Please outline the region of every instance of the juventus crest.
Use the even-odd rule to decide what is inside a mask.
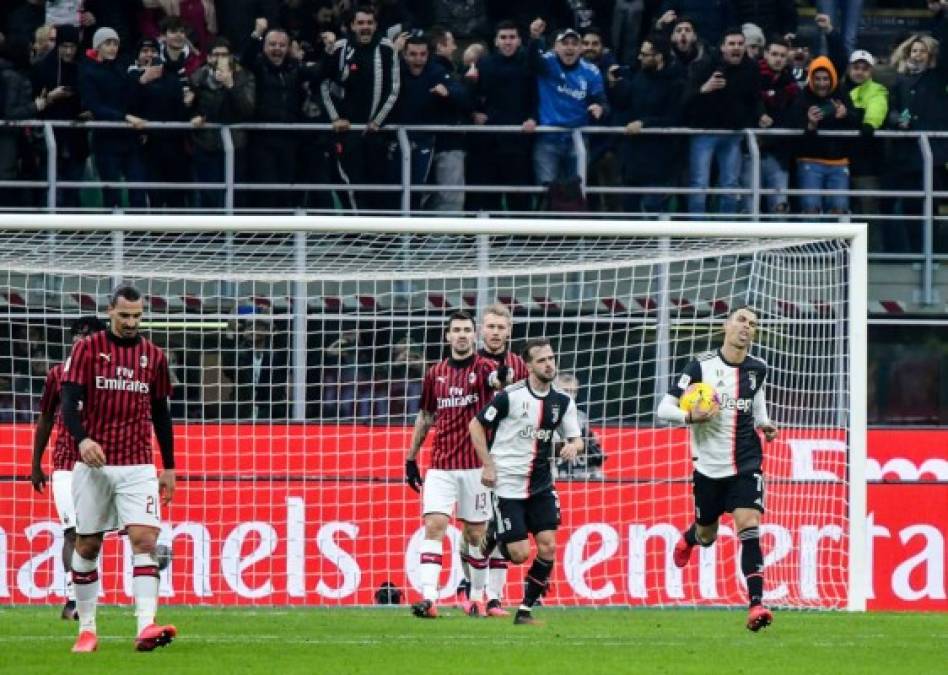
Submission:
[[[750,384],[750,388],[753,390],[757,390],[757,375],[755,371],[748,372],[748,376]]]

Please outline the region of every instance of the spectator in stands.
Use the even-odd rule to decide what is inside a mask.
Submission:
[[[422,35],[413,35],[405,43],[401,67],[401,83],[398,100],[392,117],[395,123],[409,125],[453,124],[459,114],[470,114],[471,102],[467,89],[458,81],[452,78],[446,69],[430,59],[428,39]],[[411,182],[416,185],[427,185],[435,149],[435,134],[431,132],[414,132],[408,132],[411,149]],[[412,197],[413,208],[417,209],[423,196],[419,192]],[[396,176],[400,176],[401,162],[395,161]]]
[[[529,70],[518,27],[512,21],[502,21],[497,25],[494,41],[494,51],[481,57],[464,75],[475,89],[475,111],[472,116],[473,122],[479,125],[512,125],[521,127],[523,134],[500,134],[478,133],[470,135],[468,158],[468,174],[473,184],[523,186],[532,183],[532,138],[529,134],[536,128],[536,81]],[[476,193],[468,195],[467,208],[473,210],[502,210],[502,197],[509,211],[530,211],[530,198],[529,194],[511,192],[504,195],[497,193]]]
[[[31,47],[30,63],[34,64],[40,61],[47,55],[55,50],[57,37],[57,27],[53,25],[43,25],[36,29]]]
[[[670,65],[677,65],[679,69],[679,74],[687,80],[691,78],[693,71],[700,70],[710,63],[713,57],[712,50],[696,31],[694,21],[686,16],[675,20],[672,26],[671,35],[672,48]]]
[[[798,18],[795,0],[733,0],[735,15],[735,19],[738,24],[752,23],[759,27],[764,35],[778,35],[786,38],[796,34],[798,26]]]
[[[162,19],[159,24],[160,36],[160,48],[159,57],[165,68],[166,74],[173,75],[186,84],[188,78],[205,62],[205,55],[193,46],[187,36],[186,27],[182,19],[176,16],[169,16]]]
[[[673,29],[683,17],[687,17],[694,32],[699,35],[710,44],[719,44],[723,38],[725,30],[736,22],[737,18],[733,5],[733,0],[664,0],[659,10],[659,17],[656,23],[657,30],[664,30]]]
[[[188,108],[193,102],[193,93],[184,89],[177,69],[173,66],[163,62],[159,54],[159,45],[153,38],[143,38],[138,45],[136,60],[128,69],[130,81],[128,112],[139,119],[155,122],[181,122],[189,119]],[[152,129],[140,135],[148,180],[157,183],[187,183],[190,179],[190,165],[186,132],[181,130]],[[184,188],[169,189],[155,188],[148,191],[150,207],[158,209],[171,208],[183,208],[188,205],[187,192]]]
[[[915,131],[948,129],[948,106],[946,102],[946,88],[948,84],[948,54],[938,54],[948,46],[948,11],[943,3],[939,5],[932,4],[935,11],[933,36],[913,35],[897,47],[890,60],[898,73],[896,84],[891,88],[888,122],[893,129]],[[922,161],[916,138],[892,143],[887,159],[888,171],[884,179],[888,190],[922,190]],[[948,158],[948,144],[943,140],[931,140],[934,168],[935,190],[943,189]],[[920,213],[921,201],[917,198],[896,200],[887,211],[912,215]],[[919,241],[917,223],[913,223],[909,239],[915,251]]]
[[[201,54],[206,54],[217,31],[215,0],[141,0],[144,10],[141,15],[141,31],[144,36],[156,37],[156,27],[163,35],[165,31],[162,24],[166,19],[172,18],[179,19],[192,51]],[[224,0],[225,5],[233,0]]]
[[[74,26],[57,26],[57,48],[34,66],[32,72],[33,93],[36,98],[45,96],[47,104],[40,114],[43,119],[78,121],[87,117],[82,108],[79,90],[79,69],[78,64],[79,32]],[[57,177],[59,181],[82,181],[89,152],[88,134],[85,129],[56,128],[54,132],[57,152]],[[57,193],[59,207],[79,207],[79,190],[59,188]]]
[[[775,36],[765,50],[763,58],[759,60],[761,96],[766,114],[772,121],[772,127],[785,128],[792,126],[787,114],[801,91],[788,66],[789,44],[783,37]],[[791,148],[797,139],[789,138],[761,136],[758,140],[760,155],[760,178],[762,188],[776,190],[775,194],[765,195],[767,213],[789,213],[788,191]]]
[[[852,53],[856,46],[859,25],[861,18],[864,0],[816,0],[815,4],[819,14],[828,15],[833,24],[838,27],[846,54]]]
[[[760,95],[759,73],[757,64],[746,58],[743,32],[738,28],[727,29],[720,51],[720,57],[693,71],[685,93],[685,114],[690,126],[708,129],[743,129],[749,127],[767,127],[772,122],[765,114]],[[705,191],[710,185],[712,162],[716,163],[718,171],[718,186],[725,189],[737,189],[739,182],[741,167],[741,135],[736,135],[703,134],[690,137],[690,171],[689,186],[699,191],[688,195],[689,213],[696,214],[707,212]],[[723,213],[736,213],[738,199],[732,194],[721,194],[718,200],[718,212]]]
[[[3,106],[0,118],[8,120],[24,120],[38,118],[49,103],[47,97],[40,95],[34,97],[30,80],[24,73],[29,71],[28,44],[5,43],[0,50],[0,102]],[[21,176],[21,169],[25,161],[23,151],[27,134],[24,128],[0,128],[0,180],[9,181],[18,180]],[[0,206],[11,206],[20,207],[29,205],[30,196],[23,191],[12,188],[0,188]]]
[[[756,64],[762,56],[766,46],[766,39],[763,32],[760,27],[752,23],[745,23],[740,27],[745,38],[745,49],[747,58]]]
[[[418,412],[422,390],[422,383],[425,367],[424,357],[416,349],[408,336],[395,343],[392,353],[387,392],[385,396],[387,413],[390,423],[406,422],[414,419]]]
[[[372,413],[371,377],[359,363],[359,337],[356,331],[346,331],[324,349],[321,367],[321,383],[320,414],[323,419],[338,420],[368,419]]]
[[[855,129],[859,128],[859,119],[849,97],[838,90],[838,75],[830,59],[821,55],[810,63],[808,84],[797,98],[789,114],[796,127],[806,131],[803,137],[796,140],[797,177],[799,190],[815,191],[800,197],[801,211],[810,214],[826,213],[843,214],[848,211],[848,197],[844,195],[821,195],[814,192],[821,190],[848,190],[850,185],[850,141],[844,138],[820,136],[817,131]]]
[[[268,28],[265,21],[259,20],[242,60],[244,66],[253,74],[255,86],[255,121],[271,123],[297,123],[301,121],[304,96],[303,82],[308,81],[316,87],[324,69],[324,61],[305,65],[289,55],[289,35],[281,28]],[[293,132],[261,130],[253,132],[250,138],[251,174],[254,181],[260,183],[281,183],[290,184],[296,182],[303,138]],[[287,195],[270,190],[258,192],[254,201],[261,208],[284,208],[301,204],[302,195],[297,192]]]
[[[582,452],[573,460],[558,460],[556,468],[558,478],[573,480],[599,480],[603,479],[602,464],[606,459],[598,439],[590,428],[588,416],[585,411],[577,409],[577,414],[581,435],[584,445]],[[556,377],[555,384],[559,389],[576,401],[580,384],[578,378],[570,372],[560,372]],[[560,448],[564,442],[557,433],[554,443],[554,453],[558,457]]]
[[[349,25],[349,37],[337,41],[330,56],[325,80],[322,84],[322,99],[338,138],[336,146],[338,170],[343,182],[350,184],[386,182],[385,161],[379,161],[387,156],[390,136],[379,132],[390,116],[399,94],[400,84],[400,61],[391,42],[377,31],[377,11],[370,5],[359,5]],[[393,199],[371,193],[361,194],[349,191],[347,207],[354,209],[390,206]],[[366,131],[351,131],[351,124],[366,124]]]
[[[603,80],[599,70],[581,59],[579,34],[574,29],[566,29],[557,34],[552,51],[543,51],[542,39],[546,29],[546,21],[537,18],[530,26],[531,42],[527,52],[531,69],[537,76],[539,103],[539,121],[541,125],[575,128],[603,119],[608,110]],[[565,133],[542,134],[534,146],[534,171],[536,183],[548,186],[555,181],[565,181],[577,175],[577,157],[572,135]]]
[[[287,364],[286,348],[275,344],[272,327],[269,321],[258,318],[244,322],[240,327],[240,335],[236,356],[236,386],[235,399],[237,403],[238,415],[241,419],[264,420],[286,419],[287,414],[289,370]]]
[[[206,123],[239,124],[253,119],[256,102],[256,89],[254,76],[236,61],[227,38],[220,37],[213,42],[208,57],[208,62],[192,75],[190,81],[195,97],[190,113],[192,125],[199,127]],[[216,130],[197,131],[193,136],[194,152],[193,161],[194,177],[197,182],[225,182],[225,155],[220,132]],[[235,182],[245,182],[247,174],[247,159],[245,152],[247,145],[247,131],[235,130],[230,131],[235,153]],[[219,209],[225,205],[222,190],[202,190],[197,193],[200,208]]]
[[[45,0],[26,0],[9,12],[4,31],[5,40],[8,45],[12,45],[16,48],[26,47],[32,43],[36,30],[46,24],[45,5]]]
[[[667,213],[670,196],[661,189],[673,186],[678,170],[674,158],[680,155],[681,140],[671,136],[641,135],[644,128],[678,126],[680,122],[684,82],[678,70],[679,66],[670,64],[670,47],[667,38],[661,33],[656,32],[647,37],[642,43],[639,55],[640,69],[623,74],[617,79],[613,92],[615,122],[626,127],[626,137],[622,143],[622,174],[625,185],[632,187],[656,187],[655,194],[630,194],[625,197],[624,212]],[[666,161],[656,162],[649,159],[663,156]]]
[[[802,36],[798,35],[788,40],[790,46],[788,60],[791,74],[801,89],[806,86],[808,73],[808,68],[814,52],[811,41]]]
[[[128,112],[130,81],[123,65],[117,59],[120,44],[118,34],[109,27],[98,28],[93,38],[93,49],[80,60],[79,73],[79,87],[82,109],[90,111],[95,121],[126,122],[139,131],[144,128],[146,121]],[[146,180],[146,172],[141,153],[140,134],[116,129],[93,130],[91,145],[99,178],[105,182],[118,182],[123,177],[130,182],[142,182]],[[121,207],[120,191],[114,187],[105,187],[103,191],[103,206],[110,209]],[[134,208],[146,208],[146,198],[143,190],[137,188],[128,190],[129,205]]]
[[[620,184],[619,163],[616,151],[619,138],[613,135],[595,134],[588,137],[588,158],[587,181],[590,186],[616,187]],[[611,94],[613,89],[609,73],[618,66],[612,52],[604,46],[602,30],[596,26],[588,26],[582,32],[582,57],[585,62],[596,66],[607,85],[606,94],[611,110],[613,102]],[[619,195],[602,194],[593,196],[593,208],[600,211],[617,212],[621,210],[621,200]],[[605,126],[612,126],[614,122],[612,114],[607,114],[598,123]]]
[[[472,87],[462,81],[456,69],[453,57],[457,47],[453,34],[448,30],[438,27],[431,31],[431,44],[434,50],[433,62],[445,70],[457,94],[441,100],[437,108],[437,124],[454,125],[469,122],[473,108]],[[465,155],[466,139],[463,133],[448,133],[436,134],[434,156],[431,171],[432,182],[437,185],[463,186],[465,182]],[[425,209],[441,212],[462,212],[464,207],[464,192],[431,192],[425,202]]]

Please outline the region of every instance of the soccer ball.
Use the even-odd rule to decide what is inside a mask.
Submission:
[[[712,410],[720,406],[720,400],[714,388],[710,385],[703,382],[699,382],[688,387],[679,400],[679,407],[688,414],[696,410],[704,412]]]
[[[172,558],[172,552],[170,547],[164,544],[158,544],[155,551],[159,570],[163,570],[168,567]]]

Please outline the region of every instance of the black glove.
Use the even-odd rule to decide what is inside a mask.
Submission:
[[[423,483],[423,480],[416,460],[405,460],[406,481],[408,486],[416,492],[420,492],[420,489]]]

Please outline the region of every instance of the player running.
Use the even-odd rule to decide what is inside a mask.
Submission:
[[[666,423],[690,426],[692,455],[694,459],[693,488],[696,520],[683,534],[674,551],[674,563],[682,569],[689,562],[694,545],[709,547],[715,542],[720,516],[726,512],[732,515],[741,545],[741,568],[746,580],[750,607],[746,627],[755,632],[773,622],[772,612],[763,605],[763,558],[759,538],[760,517],[764,510],[763,452],[757,430],[761,430],[768,442],[775,439],[778,432],[768,415],[764,390],[767,367],[765,362],[747,354],[758,327],[757,313],[745,306],[734,309],[724,322],[724,341],[717,351],[699,355],[687,367],[661,403],[657,412],[658,418]],[[710,384],[716,390],[720,400],[720,406],[686,413],[678,407],[678,401],[688,387],[699,382]]]
[[[575,403],[568,395],[552,386],[556,373],[555,355],[549,341],[544,338],[529,341],[523,353],[530,378],[506,388],[472,420],[469,426],[472,443],[483,465],[482,483],[494,491],[494,514],[484,547],[493,547],[495,536],[502,556],[516,564],[523,564],[531,555],[528,534],[532,534],[537,546],[537,553],[527,574],[523,599],[514,619],[514,624],[533,624],[532,609],[545,590],[555,561],[555,533],[560,521],[559,500],[553,485],[554,430],[567,440],[560,451],[560,458],[572,461],[583,448]],[[488,431],[493,432],[493,439],[488,449]]]

